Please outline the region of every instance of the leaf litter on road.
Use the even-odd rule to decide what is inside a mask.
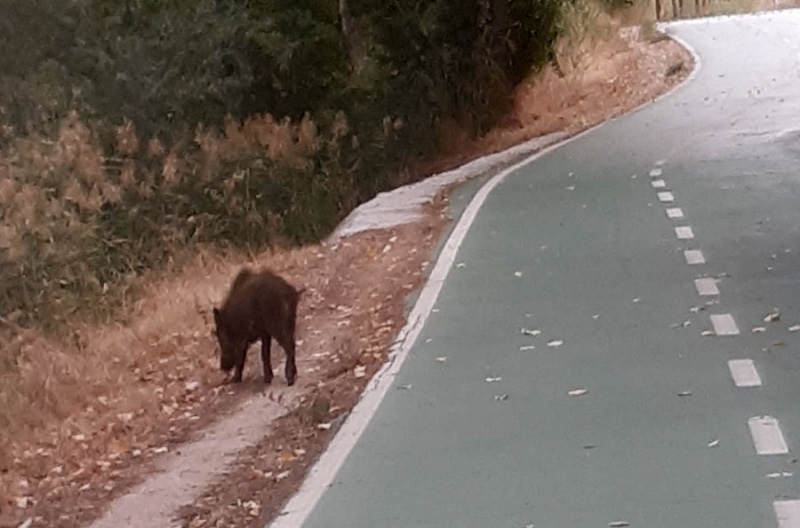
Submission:
[[[576,397],[584,395],[588,393],[588,390],[584,388],[579,388],[568,391],[568,395]]]
[[[484,380],[488,383],[493,383],[498,382],[502,380],[502,377],[488,377]]]
[[[766,315],[764,318],[764,322],[775,322],[780,320],[780,312],[776,309],[774,309],[775,311]]]
[[[766,477],[771,479],[784,478],[789,478],[793,476],[793,472],[788,472],[783,471],[779,472],[776,472],[767,474]]]
[[[562,340],[551,340],[551,341],[547,343],[547,345],[548,347],[557,348],[564,344]]]
[[[720,444],[720,440],[719,439],[715,439],[711,441],[707,444],[707,445],[708,448],[712,448],[716,447]]]
[[[525,335],[529,335],[535,337],[540,335],[541,331],[537,329],[531,330],[525,328],[521,328],[521,333]]]
[[[789,332],[795,332],[800,331],[800,325],[792,325],[794,326],[790,326],[788,329]]]

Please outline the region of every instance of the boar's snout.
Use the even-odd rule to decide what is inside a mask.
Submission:
[[[218,341],[220,353],[220,369],[225,372],[231,371],[234,367],[236,363],[236,355],[234,352],[234,345],[229,336],[225,326],[222,314],[219,310],[215,308],[214,313],[216,327],[215,332]]]

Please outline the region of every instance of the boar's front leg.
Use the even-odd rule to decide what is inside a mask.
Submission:
[[[262,336],[261,343],[262,341],[261,353],[265,384],[271,384],[273,377],[273,372],[271,362],[271,335]]]
[[[234,383],[238,383],[242,381],[243,370],[246,358],[247,352],[247,346],[239,355],[239,357],[235,365],[234,375],[231,381]]]

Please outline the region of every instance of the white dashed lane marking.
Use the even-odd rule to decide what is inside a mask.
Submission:
[[[657,180],[652,180],[651,184],[653,188],[665,188],[666,184],[664,180],[659,179]]]
[[[715,334],[718,336],[728,336],[739,335],[739,330],[731,314],[717,314],[709,316],[714,329]]]
[[[668,218],[675,219],[680,219],[684,218],[684,214],[680,208],[670,208],[665,211],[668,217]]]
[[[706,262],[703,253],[699,250],[688,250],[683,252],[687,263],[687,264],[692,265],[703,264]]]
[[[663,203],[669,203],[674,202],[674,196],[672,192],[659,192],[657,195],[659,200]]]
[[[774,509],[778,522],[779,528],[800,528],[800,500],[785,500],[781,501],[775,501],[773,504]]]
[[[716,283],[716,279],[712,278],[701,278],[699,279],[695,279],[694,282],[699,295],[704,296],[708,296],[719,295],[719,290]]]
[[[728,366],[735,385],[739,387],[747,388],[752,387],[758,387],[762,385],[761,379],[752,359],[738,359],[728,361]]]
[[[771,416],[767,415],[748,418],[748,424],[756,451],[760,455],[767,455],[788,454],[788,449],[782,433],[777,419]]]
[[[678,239],[686,240],[687,239],[693,239],[694,235],[691,227],[687,226],[680,226],[675,228],[675,232]]]

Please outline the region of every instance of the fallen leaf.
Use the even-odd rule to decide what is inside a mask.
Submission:
[[[781,347],[785,345],[786,344],[782,341],[776,341],[772,343],[772,346],[779,347]]]
[[[275,478],[276,481],[280,481],[284,479],[290,475],[290,471],[288,470],[286,470],[276,475]]]
[[[780,320],[780,313],[777,311],[774,312],[769,314],[764,317],[764,322],[774,322]]]
[[[414,386],[411,384],[408,384],[404,385],[399,385],[397,388],[397,390],[408,390],[412,388]]]
[[[15,503],[18,508],[23,509],[27,508],[29,504],[30,498],[26,496],[22,496],[24,497],[19,497],[15,498]]]
[[[569,390],[568,395],[573,396],[580,396],[585,394],[589,391],[588,390],[584,388],[581,388],[577,389]]]
[[[491,383],[497,382],[502,380],[502,377],[487,377],[485,380],[486,382]]]
[[[354,367],[354,376],[357,378],[362,378],[366,376],[366,366],[361,365]]]
[[[167,452],[168,450],[169,449],[165,446],[161,446],[163,447],[159,447],[152,450],[154,454],[162,454]]]
[[[794,325],[788,328],[789,333],[790,332],[796,332],[800,330],[800,325]]]
[[[793,476],[793,472],[776,472],[774,473],[770,473],[766,475],[767,477],[772,479],[779,478],[789,478]]]
[[[764,327],[755,327],[752,329],[752,333],[762,333],[766,331],[766,328]]]
[[[630,526],[629,522],[623,521],[615,521],[609,523],[608,526],[612,528],[622,528]]]
[[[716,439],[708,443],[707,447],[712,448],[716,447],[719,445],[720,441],[719,439]]]
[[[709,336],[713,336],[716,334],[711,330],[703,330],[705,331],[701,332],[701,336],[705,337]]]
[[[436,358],[436,361],[442,363],[446,362],[446,356],[441,356]]]
[[[573,186],[568,186],[566,189],[570,191],[574,191],[576,187],[575,185],[571,185]]]
[[[541,334],[541,331],[537,329],[535,330],[530,330],[525,328],[521,328],[521,333],[525,335],[529,335],[535,337]]]
[[[514,273],[515,277],[520,277],[522,276],[522,272],[521,271],[517,271],[515,272]]]
[[[548,341],[547,346],[555,348],[560,347],[563,343],[563,341],[559,340],[553,340],[549,342]]]
[[[317,428],[321,430],[330,430],[331,426],[331,423],[321,423],[317,425]]]
[[[635,303],[639,303],[641,300],[641,298],[634,298],[632,302]]]
[[[534,350],[536,347],[533,345],[523,345],[525,346],[520,346],[519,350],[521,351],[525,351]]]
[[[29,528],[32,526],[33,520],[32,518],[29,518],[26,520],[17,527],[19,528]]]
[[[683,397],[690,396],[692,395],[692,391],[690,390],[686,390],[688,391],[683,391],[679,393],[678,392],[678,396]]]
[[[508,400],[509,396],[508,394],[505,394],[501,395],[497,395],[493,398],[497,401],[504,401]]]

